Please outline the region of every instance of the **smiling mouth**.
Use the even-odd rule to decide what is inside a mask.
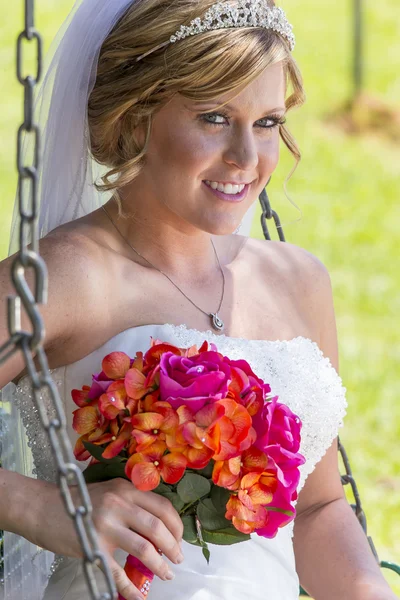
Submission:
[[[209,191],[219,198],[226,201],[231,202],[240,202],[245,199],[251,184],[246,184],[241,190],[236,193],[229,193],[213,188],[208,182],[204,181],[202,182]]]

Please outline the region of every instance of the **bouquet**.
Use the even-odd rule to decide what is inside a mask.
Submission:
[[[71,391],[73,400],[79,408],[73,412],[73,428],[80,435],[73,451],[77,460],[91,460],[84,474],[87,483],[118,477],[127,478],[141,491],[152,491],[168,498],[180,515],[184,526],[183,540],[200,547],[208,563],[210,557],[209,544],[228,545],[249,540],[252,533],[269,538],[275,537],[279,529],[295,519],[299,468],[306,460],[299,452],[301,421],[285,404],[278,402],[278,396],[271,396],[271,386],[259,378],[245,360],[232,360],[218,352],[216,345],[205,341],[200,347],[180,348],[151,338],[150,348],[144,353],[138,351],[134,358],[118,350],[103,357],[101,372],[92,375],[92,385]],[[124,569],[132,582],[146,595],[154,575],[135,557],[128,555]]]

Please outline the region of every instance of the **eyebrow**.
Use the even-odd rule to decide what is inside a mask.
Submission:
[[[209,102],[204,102],[200,103],[200,102],[191,109],[193,110],[205,110],[204,108],[200,109],[200,106],[211,105],[209,104],[214,104],[218,107],[223,103],[221,102],[215,101],[211,101]],[[270,114],[272,113],[281,111],[286,112],[286,107],[275,107],[277,108],[272,108],[264,111],[262,114]],[[234,106],[228,103],[227,103],[221,108],[225,108],[232,111],[233,112],[239,112],[237,108]]]
[[[265,114],[281,111],[286,111],[286,107],[276,107],[278,108],[273,108],[263,111],[262,111],[264,115]],[[238,109],[234,106],[228,103],[223,105],[223,107],[228,109],[232,111],[233,112],[238,112]],[[218,106],[222,103],[216,103]]]

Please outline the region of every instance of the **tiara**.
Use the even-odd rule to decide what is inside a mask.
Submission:
[[[269,6],[266,0],[239,0],[234,4],[231,2],[218,2],[210,7],[205,14],[203,20],[199,17],[192,20],[189,26],[181,25],[180,29],[173,34],[167,41],[153,48],[149,51],[137,58],[136,62],[161,48],[190,36],[208,31],[226,28],[259,27],[267,29],[271,29],[279,33],[288,41],[291,51],[293,51],[295,44],[295,37],[292,31],[292,26],[287,20],[285,13],[282,8]]]

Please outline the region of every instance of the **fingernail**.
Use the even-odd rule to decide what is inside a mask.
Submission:
[[[184,555],[181,553],[177,555],[176,562],[179,564],[183,562],[184,560]]]
[[[167,580],[173,580],[175,578],[175,574],[169,569],[168,570],[165,577],[166,577]]]

